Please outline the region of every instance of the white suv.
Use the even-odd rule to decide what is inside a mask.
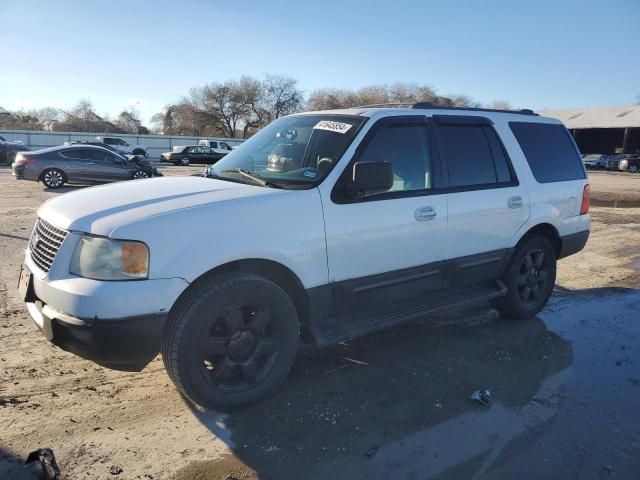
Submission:
[[[439,109],[420,103],[412,108],[366,108],[298,114],[278,119],[207,170],[207,177],[166,177],[85,189],[56,197],[43,204],[27,250],[19,289],[33,318],[47,338],[60,347],[113,369],[140,370],[161,351],[168,374],[183,394],[199,405],[225,410],[250,402],[272,390],[286,375],[294,360],[300,337],[323,346],[454,307],[489,301],[504,317],[533,318],[545,305],[553,289],[557,260],[582,250],[589,236],[589,186],[579,153],[570,134],[558,120],[540,117],[529,111],[512,112],[475,109]]]

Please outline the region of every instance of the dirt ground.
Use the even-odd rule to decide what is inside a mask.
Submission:
[[[287,383],[269,398],[238,413],[225,415],[197,410],[179,396],[157,358],[141,374],[110,371],[54,347],[44,339],[18,299],[15,289],[24,251],[40,203],[59,193],[44,190],[40,184],[14,181],[7,167],[0,167],[0,479],[35,479],[38,467],[22,465],[29,452],[42,447],[52,447],[65,479],[258,479],[587,478],[639,478],[640,474],[640,314],[640,175],[591,172],[593,230],[586,250],[560,262],[556,290],[551,302],[539,317],[527,322],[507,322],[485,307],[420,321],[321,350],[302,350]],[[493,403],[484,408],[468,398],[479,387],[491,389]],[[167,167],[165,174],[182,175],[197,172],[201,167]]]

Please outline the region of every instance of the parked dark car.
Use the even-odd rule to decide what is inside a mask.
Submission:
[[[175,146],[171,152],[166,152],[161,154],[161,161],[174,163],[176,165],[180,165],[187,166],[191,163],[206,163],[213,164],[222,158],[226,154],[218,152],[209,147],[197,145],[191,145],[189,146]]]
[[[624,171],[631,173],[637,173],[640,169],[640,154],[628,154],[620,161],[618,166],[619,170]]]
[[[606,163],[606,170],[615,171],[619,171],[619,165],[620,161],[624,158],[624,155],[620,154],[614,154],[616,155],[611,155],[607,156]]]
[[[602,154],[588,154],[583,156],[583,163],[586,169],[602,169],[606,168],[607,156]]]
[[[23,151],[29,151],[28,147],[21,143],[8,141],[6,138],[0,135],[0,164],[11,163],[18,152]]]
[[[127,157],[99,146],[84,144],[73,144],[17,154],[12,166],[14,176],[18,179],[41,181],[47,188],[59,188],[66,183],[85,184],[97,184],[124,180],[148,178],[155,176],[162,176],[152,164],[138,156]]]

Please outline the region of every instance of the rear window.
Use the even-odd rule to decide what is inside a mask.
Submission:
[[[575,180],[586,178],[581,159],[569,133],[563,125],[521,122],[509,122],[510,127],[523,151],[529,165],[534,176],[539,183],[545,183]]]

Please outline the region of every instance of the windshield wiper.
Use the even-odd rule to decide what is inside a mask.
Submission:
[[[250,171],[239,168],[234,168],[220,171],[221,174],[226,173],[234,173],[242,175],[242,176],[251,180],[255,183],[259,185],[264,187],[277,188],[284,188],[280,185],[266,180],[256,175]]]

